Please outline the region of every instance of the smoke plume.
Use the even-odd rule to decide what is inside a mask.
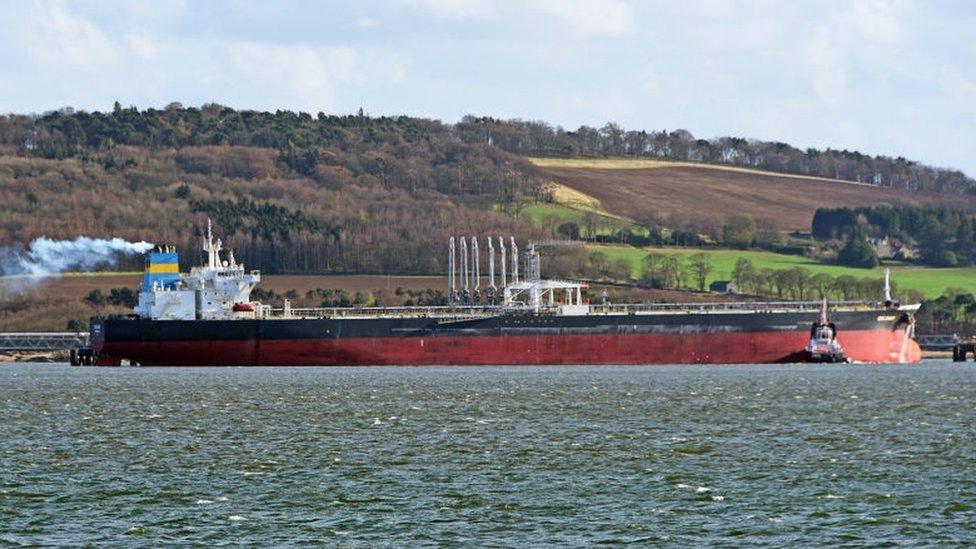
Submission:
[[[144,241],[138,242],[129,242],[121,238],[99,239],[81,236],[73,240],[55,240],[45,237],[36,238],[26,250],[6,248],[0,252],[0,275],[21,275],[33,278],[51,276],[70,270],[90,271],[100,266],[115,267],[119,254],[128,255],[145,253],[155,245]]]

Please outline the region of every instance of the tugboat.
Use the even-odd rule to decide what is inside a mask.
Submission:
[[[823,299],[819,319],[812,324],[809,342],[803,353],[804,361],[814,363],[845,363],[849,361],[837,339],[837,332],[836,325],[828,319],[826,298]]]

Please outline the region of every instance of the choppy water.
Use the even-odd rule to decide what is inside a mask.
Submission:
[[[601,542],[774,544],[976,542],[976,365],[932,362],[917,366],[755,366],[300,369],[104,369],[43,365],[0,365],[0,543],[262,544],[320,542],[348,545],[494,544],[498,545],[589,544]]]

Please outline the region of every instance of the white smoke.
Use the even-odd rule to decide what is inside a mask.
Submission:
[[[21,275],[29,277],[42,277],[55,275],[70,270],[90,271],[100,266],[115,267],[119,255],[129,255],[145,253],[155,245],[144,241],[138,242],[129,242],[121,238],[99,239],[82,236],[72,240],[55,240],[45,237],[36,238],[26,250],[7,249],[0,256],[0,275]]]

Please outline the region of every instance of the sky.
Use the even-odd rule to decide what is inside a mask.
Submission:
[[[175,100],[189,107],[214,102],[237,108],[335,113],[404,114],[453,122],[468,114],[539,120],[570,129],[613,121],[628,129],[686,129],[703,139],[728,135],[786,142],[799,147],[842,148],[906,158],[976,174],[976,1],[785,1],[467,0],[312,1],[308,2],[228,1],[33,2],[25,0],[0,0],[0,113],[39,113],[67,106],[88,110],[110,110],[115,101],[142,108],[163,106]]]

